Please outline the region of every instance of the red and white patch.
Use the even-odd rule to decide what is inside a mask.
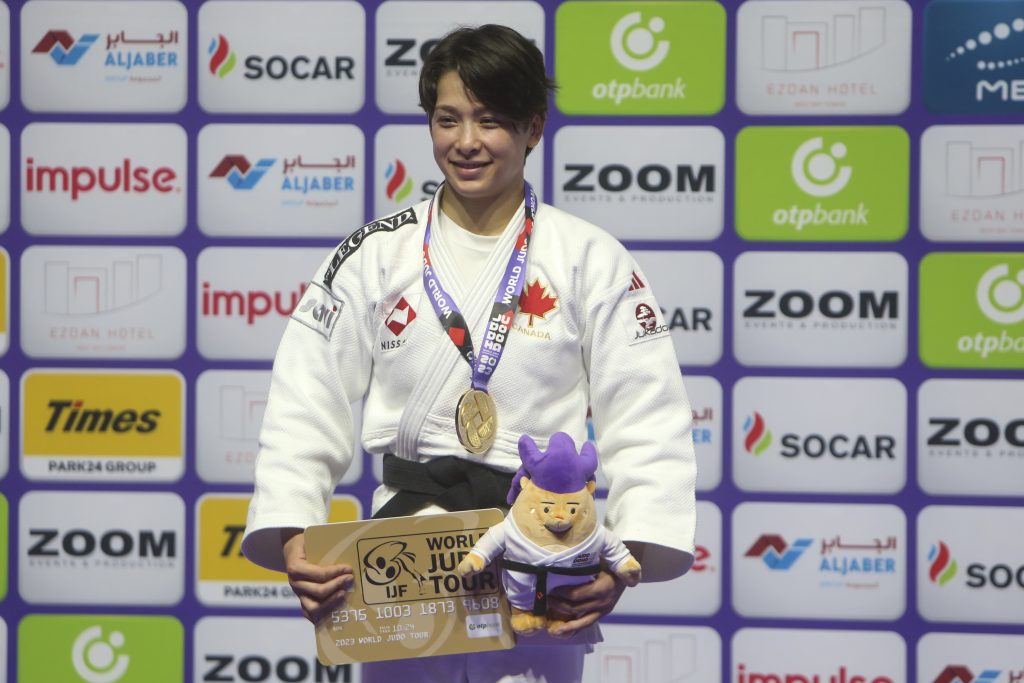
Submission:
[[[401,335],[406,328],[416,317],[416,312],[403,296],[385,320],[385,324],[388,328],[396,337]]]

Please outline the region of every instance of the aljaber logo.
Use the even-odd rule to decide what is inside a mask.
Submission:
[[[929,568],[929,580],[941,586],[946,585],[957,573],[958,566],[947,545],[940,540],[937,544],[933,544],[928,554]]]
[[[745,553],[745,557],[760,558],[771,570],[782,571],[789,570],[813,542],[812,538],[798,538],[790,547],[780,535],[774,534],[762,534]]]
[[[235,52],[231,50],[228,40],[222,35],[218,34],[217,38],[211,40],[208,50],[208,54],[210,54],[209,68],[210,72],[222,78],[232,71],[236,64],[236,56]]]
[[[766,424],[762,416],[759,412],[755,411],[752,415],[747,417],[744,423],[743,428],[745,434],[744,443],[744,447],[747,452],[758,456],[772,444],[772,432],[766,428]]]
[[[114,683],[123,677],[130,663],[130,656],[117,653],[125,644],[125,635],[119,631],[113,631],[104,639],[101,626],[96,625],[87,628],[80,633],[73,643],[71,657],[75,671],[81,678],[89,683]]]
[[[1009,274],[1010,268],[1008,264],[1003,263],[988,269],[979,280],[976,292],[978,304],[982,312],[992,321],[1003,324],[1015,324],[1024,320],[1024,269],[1019,270],[1012,278]]]
[[[255,165],[251,164],[244,155],[226,155],[218,164],[210,174],[211,178],[224,178],[237,190],[251,190],[273,165],[277,160],[273,158],[260,158]]]
[[[989,0],[946,0],[931,3],[925,13],[925,92],[927,106],[935,112],[1018,112],[1024,97],[1024,3]]]
[[[994,683],[1003,671],[986,669],[976,676],[971,671],[967,666],[959,665],[949,665],[934,679],[933,683]]]
[[[385,172],[385,178],[387,182],[386,189],[386,196],[391,200],[397,203],[403,202],[410,194],[413,188],[413,181],[410,175],[408,174],[405,166],[401,160],[395,158],[394,162],[389,164]]]
[[[62,66],[72,66],[77,64],[82,57],[99,37],[99,34],[85,34],[76,42],[66,30],[52,30],[47,32],[31,52],[49,54],[53,61]]]
[[[791,174],[798,187],[807,194],[817,197],[828,197],[836,194],[846,187],[852,175],[851,166],[842,166],[836,163],[847,155],[847,147],[841,142],[833,143],[827,151],[823,151],[824,144],[822,136],[817,136],[806,141],[797,148],[791,160]]]
[[[664,19],[660,17],[651,18],[645,26],[639,25],[643,22],[641,12],[637,11],[625,15],[616,23],[611,34],[611,45],[612,53],[621,65],[633,71],[646,71],[659,65],[667,56],[671,43],[666,40],[657,40],[656,35],[664,31],[666,25]]]

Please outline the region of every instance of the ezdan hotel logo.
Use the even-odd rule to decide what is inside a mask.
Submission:
[[[1018,113],[1024,100],[1024,2],[1017,0],[940,0],[929,4],[925,11],[924,65],[925,69],[925,101],[931,111],[947,113]]]
[[[920,351],[923,362],[934,367],[963,367],[1024,369],[1024,254],[1018,253],[933,253],[926,255],[921,264]]]
[[[60,66],[75,66],[82,57],[99,38],[99,34],[92,33],[83,35],[78,39],[73,38],[69,32],[62,30],[52,30],[47,32],[31,51],[35,53],[47,54]]]
[[[714,114],[723,107],[725,83],[725,11],[719,3],[702,0],[683,2],[593,2],[586,0],[574,0],[560,4],[556,14],[556,78],[562,85],[556,94],[559,110],[572,114]]]
[[[737,137],[736,202],[737,230],[743,238],[757,240],[802,241],[897,240],[907,231],[907,199],[909,184],[909,138],[903,129],[891,126],[867,127],[753,127],[744,128]]]

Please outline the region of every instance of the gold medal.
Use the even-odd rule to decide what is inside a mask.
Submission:
[[[487,392],[470,387],[461,397],[456,408],[456,429],[459,441],[468,452],[478,455],[484,453],[495,443],[497,424],[496,406],[492,398]]]

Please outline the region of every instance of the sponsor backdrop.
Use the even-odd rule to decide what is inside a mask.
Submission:
[[[654,288],[691,394],[699,466],[697,558],[686,578],[627,590],[585,672],[590,682],[1008,683],[1024,680],[1024,135],[1024,0],[562,0],[119,0],[5,0],[0,15],[0,682],[360,681],[360,667],[319,665],[312,637],[282,576],[250,565],[238,553],[276,342],[318,262],[355,229],[430,195],[440,182],[415,88],[423,56],[456,23],[506,22],[537,42],[559,84],[543,142],[525,170],[544,200],[604,226],[632,251],[641,267],[634,286]],[[331,510],[334,521],[361,518],[380,477],[380,463],[364,454],[345,475]],[[537,280],[525,289],[521,313],[533,342],[545,343],[545,318],[559,314],[558,294]],[[389,314],[382,350],[401,354],[402,332],[418,314],[414,297]],[[323,307],[308,325],[329,335],[332,313]]]

